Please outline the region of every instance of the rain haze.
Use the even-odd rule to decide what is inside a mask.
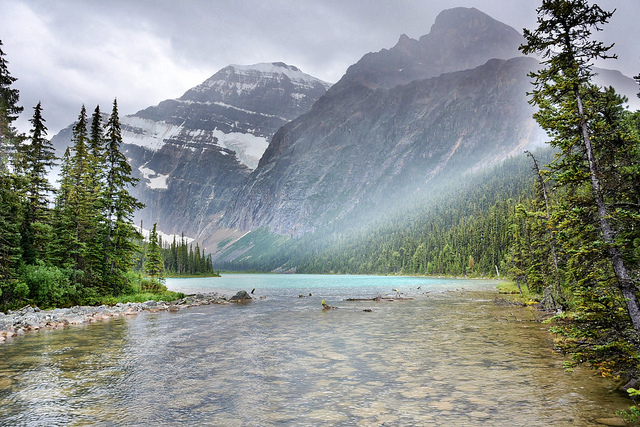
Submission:
[[[104,2],[61,0],[3,0],[0,4],[0,36],[11,74],[19,79],[14,86],[20,90],[20,104],[26,108],[17,125],[20,131],[27,132],[32,108],[41,100],[50,137],[75,120],[83,103],[91,110],[98,104],[107,112],[114,98],[118,100],[121,115],[130,114],[168,98],[176,98],[229,64],[250,64],[279,61],[296,66],[306,73],[332,83],[340,79],[350,65],[356,62],[365,54],[394,46],[402,33],[414,39],[426,34],[440,11],[454,7],[474,7],[519,30],[536,27],[536,9],[542,0],[463,0],[453,1],[321,0],[309,1],[275,0],[268,1],[240,0],[231,1],[187,0],[178,2],[167,0],[116,0]],[[630,77],[640,72],[640,48],[636,21],[640,11],[638,0],[599,0],[598,4],[606,10],[618,9],[609,23],[597,37],[607,43],[615,43],[614,51],[620,59],[599,65],[605,68],[618,69]]]

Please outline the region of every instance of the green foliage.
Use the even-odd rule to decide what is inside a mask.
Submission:
[[[151,277],[151,286],[155,286],[156,284],[161,284],[164,280],[164,266],[161,249],[159,245],[157,231],[157,223],[154,223],[152,230],[149,237],[149,243],[146,249],[146,261],[144,267],[146,273]]]
[[[53,189],[48,180],[47,174],[54,165],[56,159],[53,146],[46,137],[47,132],[42,115],[42,106],[39,102],[34,109],[34,114],[31,120],[32,127],[28,143],[20,144],[16,156],[16,172],[22,175],[21,184],[17,189],[25,204],[21,227],[21,236],[22,256],[25,263],[34,265],[38,259],[46,259],[48,255],[46,251],[50,243],[50,233],[41,233],[47,228],[37,227],[36,224],[47,224],[51,218],[48,206],[49,201],[48,196],[53,193]]]
[[[628,408],[628,410],[622,411],[617,411],[616,414],[622,418],[625,422],[630,423],[635,423],[640,422],[640,409],[637,404]],[[640,398],[640,390],[632,388],[628,388],[627,392],[630,398],[635,402],[637,402],[637,399]]]
[[[12,125],[24,108],[18,105],[19,99],[19,91],[11,86],[18,79],[10,75],[8,68],[8,61],[4,58],[5,54],[2,49],[3,44],[0,39],[0,174],[6,173],[10,154],[20,142],[20,138]]]
[[[0,234],[0,289],[4,289],[0,295],[0,304],[5,303],[11,298],[11,294],[8,289],[13,289],[12,282],[16,279],[17,273],[21,260],[22,249],[20,243],[20,226],[23,206],[18,196],[14,190],[13,185],[15,178],[7,174],[0,173],[0,230],[3,230]]]
[[[70,279],[70,271],[51,266],[47,266],[41,262],[36,265],[27,265],[24,267],[21,279],[28,289],[28,300],[33,304],[43,308],[71,306],[76,300],[76,288]]]
[[[129,291],[133,288],[127,273],[131,268],[138,235],[131,221],[134,211],[142,205],[128,193],[128,187],[137,182],[131,176],[131,169],[119,148],[121,141],[120,128],[116,102],[106,130],[106,138],[102,128],[100,111],[97,107],[91,120],[90,133],[86,109],[82,106],[79,118],[73,129],[73,146],[65,152],[61,168],[60,188],[56,196],[54,209],[50,209],[52,190],[46,175],[56,160],[52,145],[46,137],[47,130],[40,103],[35,107],[30,135],[24,142],[11,125],[22,109],[17,106],[18,91],[11,88],[14,78],[8,73],[4,53],[0,51],[0,230],[0,308],[14,308],[22,304],[34,304],[45,308],[72,304],[98,304],[107,296]]]
[[[542,286],[549,286],[551,277],[548,258],[543,255],[555,245],[559,262],[554,279],[565,296],[567,311],[555,317],[552,331],[558,335],[557,347],[572,356],[571,364],[588,363],[606,377],[623,372],[637,376],[640,344],[640,307],[637,294],[639,260],[634,242],[640,230],[638,166],[640,162],[637,114],[624,109],[625,100],[611,88],[601,88],[591,84],[593,60],[612,57],[608,53],[611,47],[592,39],[592,33],[608,22],[613,14],[583,0],[544,0],[538,11],[538,26],[536,30],[525,30],[526,43],[520,48],[525,54],[538,53],[543,56],[543,68],[530,74],[534,80],[531,102],[540,108],[533,116],[551,138],[550,144],[559,151],[547,172],[553,184],[551,209],[545,215],[536,202],[528,202],[522,209],[514,271]],[[530,255],[531,262],[519,254]]]
[[[105,293],[120,294],[126,285],[124,275],[133,265],[133,253],[137,251],[136,239],[139,235],[132,223],[134,212],[145,206],[129,194],[128,187],[136,185],[137,181],[131,174],[131,168],[120,148],[122,144],[122,137],[118,112],[117,101],[114,100],[112,112],[106,125],[104,140],[105,181],[102,191],[101,198],[105,212],[105,240],[102,252],[105,268]]]
[[[151,300],[160,301],[173,301],[186,297],[183,293],[168,291],[165,285],[157,281],[153,282],[147,278],[143,278],[140,273],[129,271],[126,278],[128,285],[127,289],[117,296],[110,295],[101,298],[100,304],[104,304],[113,305],[117,303],[138,302],[143,302]]]
[[[615,413],[619,416],[627,423],[633,423],[640,422],[640,408],[636,405],[629,407],[629,410],[618,411]]]
[[[179,241],[175,237],[170,245],[163,242],[158,238],[158,246],[161,255],[162,265],[156,261],[158,268],[163,270],[163,274],[171,276],[208,276],[212,277],[220,275],[214,268],[211,256],[206,255],[203,249],[196,242],[195,246],[187,243],[183,235]],[[146,260],[140,260],[137,268],[147,264],[152,245],[151,242],[143,242],[143,258]]]

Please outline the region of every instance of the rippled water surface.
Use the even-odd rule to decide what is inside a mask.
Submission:
[[[612,390],[613,386],[589,372],[564,373],[561,358],[551,353],[549,336],[540,323],[531,322],[531,310],[499,307],[493,302],[495,282],[358,276],[231,275],[217,279],[174,279],[167,282],[170,289],[191,292],[221,291],[229,297],[242,288],[265,298],[243,305],[215,305],[186,309],[176,313],[148,313],[80,327],[31,333],[0,345],[0,425],[211,425],[218,426],[323,425],[509,425],[546,426],[595,425],[595,419],[610,417],[629,402]],[[414,300],[345,302],[345,298],[395,294],[394,287]],[[338,310],[321,310],[322,298]]]

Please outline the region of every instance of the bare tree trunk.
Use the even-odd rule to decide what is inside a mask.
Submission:
[[[552,228],[548,227],[548,231],[550,238],[551,249],[554,265],[556,294],[559,299],[562,300],[562,296],[559,278],[559,271],[557,254],[556,249],[556,243]],[[546,190],[546,184],[544,181],[540,172],[539,166],[537,161],[533,154],[527,150],[524,152],[533,159],[534,165],[543,194],[546,208],[546,220],[549,226],[550,220],[550,206]]]
[[[582,134],[588,160],[593,193],[598,212],[599,221],[603,239],[607,245],[609,258],[618,282],[618,287],[626,301],[627,308],[633,325],[638,335],[640,335],[640,305],[637,298],[635,286],[629,274],[621,254],[617,247],[614,246],[616,234],[609,219],[609,212],[602,195],[600,181],[598,175],[597,162],[593,150],[586,120],[584,114],[584,109],[578,86],[574,90],[577,103],[579,116],[581,117],[581,126]]]

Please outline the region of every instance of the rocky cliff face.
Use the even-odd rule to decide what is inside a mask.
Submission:
[[[169,234],[185,234],[196,239],[210,232],[209,227],[221,214],[235,195],[241,185],[255,167],[275,132],[284,124],[309,110],[315,101],[324,94],[330,85],[302,72],[298,68],[282,63],[271,63],[248,66],[231,65],[223,69],[179,98],[165,101],[121,119],[123,134],[123,148],[140,183],[131,192],[147,206],[136,217],[147,225],[158,222],[158,228]],[[54,145],[61,149],[70,143],[71,126],[54,137]]]
[[[242,187],[236,199],[221,221],[221,225],[249,230],[263,226],[281,234],[302,235],[360,209],[384,209],[385,204],[401,203],[402,198],[418,196],[439,176],[451,172],[463,173],[504,159],[535,143],[540,135],[531,117],[532,111],[525,94],[530,88],[527,72],[536,66],[536,60],[516,57],[522,39],[518,32],[474,9],[457,8],[443,12],[437,19],[429,34],[415,41],[403,36],[394,48],[365,56],[347,71],[346,75],[317,102],[309,113],[286,125],[278,131],[256,169]]]
[[[533,111],[524,94],[530,88],[527,72],[536,65],[535,59],[515,58],[510,60],[492,60],[477,68],[417,81],[391,89],[371,89],[360,85],[341,91],[339,101],[328,96],[320,100],[310,113],[283,127],[276,135],[257,168],[243,186],[238,197],[223,219],[223,223],[247,230],[267,225],[272,231],[283,234],[301,235],[349,214],[357,208],[384,210],[386,206],[393,206],[425,193],[437,177],[453,174],[461,174],[499,162],[534,145],[542,136],[531,117]]]

